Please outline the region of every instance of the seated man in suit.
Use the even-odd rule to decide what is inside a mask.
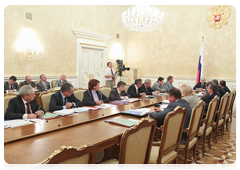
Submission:
[[[146,93],[140,93],[139,88],[141,88],[142,84],[142,80],[140,79],[136,79],[134,85],[133,83],[130,87],[129,85],[128,92],[126,92],[132,96],[130,97],[145,97],[146,95]]]
[[[23,86],[20,88],[19,95],[9,101],[8,107],[5,114],[5,120],[10,119],[33,119],[42,115],[45,113],[44,109],[38,104],[35,95],[34,88],[33,88],[30,86]]]
[[[40,91],[45,91],[50,89],[51,87],[50,88],[50,84],[47,80],[46,82],[47,79],[45,75],[43,73],[42,75],[41,73],[40,78],[42,80],[37,83],[37,87],[39,90]]]
[[[205,89],[206,89],[206,85],[205,78],[201,78],[200,80],[201,81],[197,83],[193,88],[193,90],[201,90],[201,91]]]
[[[219,84],[220,88],[221,86],[225,92],[226,94],[226,92],[231,93],[230,89],[226,86],[226,81],[222,80],[221,80]]]
[[[172,111],[178,106],[182,107],[187,109],[187,114],[184,125],[184,129],[188,128],[189,123],[191,116],[192,109],[191,108],[188,103],[185,99],[181,99],[182,96],[180,90],[176,88],[171,88],[168,92],[168,99],[170,103],[167,107],[167,108],[162,111],[159,107],[158,109],[157,107],[150,110],[150,116],[157,120],[158,122],[158,126],[159,126],[163,125],[165,117],[168,113]],[[187,132],[183,132],[181,142],[181,144],[184,144],[186,142],[187,136]]]
[[[174,88],[173,84],[172,86],[173,80],[173,76],[168,76],[167,81],[163,83],[163,85],[167,91],[172,88]]]
[[[221,101],[221,96],[218,92],[217,89],[217,85],[213,83],[210,83],[207,87],[207,91],[208,93],[200,99],[202,100],[206,103],[205,110],[206,111],[207,111],[209,104],[213,98],[217,95],[220,99]]]
[[[37,89],[36,85],[35,87],[35,82],[31,81],[31,76],[30,75],[26,75],[25,80],[25,81],[21,83],[21,87],[25,85],[29,85],[34,88]]]
[[[87,106],[95,105],[99,105],[104,103],[108,103],[109,101],[109,100],[104,94],[103,95],[99,89],[100,87],[100,82],[96,79],[91,79],[88,84],[88,91],[87,89],[84,93],[83,104]]]
[[[158,82],[156,82],[152,85],[152,89],[155,91],[160,91],[158,92],[162,93],[167,91],[163,85],[164,81],[164,78],[160,77],[159,77],[157,81]]]
[[[150,87],[151,85],[151,80],[150,79],[146,79],[142,85],[139,90],[141,94],[142,93],[146,93],[148,95],[152,95],[161,93],[159,91],[155,91]]]
[[[124,90],[126,83],[122,81],[119,81],[116,88],[113,88],[110,93],[109,96],[110,101],[118,100],[127,99],[125,98],[129,98],[131,97],[128,93],[127,94]]]
[[[73,90],[73,86],[69,83],[64,83],[59,91],[52,95],[50,100],[49,107],[49,111],[54,111],[64,109],[68,109],[76,107],[81,107],[83,105],[81,101],[74,96]]]
[[[63,74],[62,74],[60,79],[56,81],[55,86],[56,87],[60,87],[64,84],[63,83],[69,82],[66,80],[66,76]]]
[[[221,97],[225,94],[225,92],[222,87],[219,86],[218,81],[219,80],[213,79],[212,82],[217,85],[217,89],[218,93],[222,96]]]
[[[15,76],[11,76],[7,82],[4,82],[4,93],[12,92],[16,91],[20,90],[19,89],[18,83],[16,82],[17,78]]]

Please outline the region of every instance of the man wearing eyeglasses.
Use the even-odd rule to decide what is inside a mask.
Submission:
[[[73,85],[69,83],[64,83],[59,91],[51,96],[50,102],[49,105],[49,111],[53,111],[65,109],[68,109],[76,107],[81,107],[83,105],[81,101],[74,96],[73,91]]]
[[[9,101],[7,110],[6,111],[4,119],[6,120],[11,119],[33,119],[43,115],[45,112],[43,108],[38,104],[35,95],[34,89],[33,87],[24,85],[26,86],[21,87],[19,93],[19,95],[13,98]]]

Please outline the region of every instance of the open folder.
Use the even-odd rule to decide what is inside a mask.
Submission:
[[[43,119],[47,120],[52,119],[59,117],[59,115],[54,113],[46,112],[46,113],[39,117],[37,118],[42,119]]]
[[[128,119],[126,119],[117,117],[112,119],[106,120],[104,121],[110,123],[111,123],[127,127],[130,127],[138,123],[138,120]]]

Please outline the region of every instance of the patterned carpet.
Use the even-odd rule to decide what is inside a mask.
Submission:
[[[193,152],[191,150],[189,153],[187,164],[231,164],[235,162],[236,160],[236,110],[234,107],[233,112],[233,118],[232,123],[228,124],[230,125],[229,131],[225,130],[223,137],[219,136],[218,139],[217,143],[213,142],[213,140],[211,140],[211,149],[207,148],[204,157],[200,154],[198,153],[201,153],[201,145],[200,145],[202,140],[200,137],[198,140],[198,148],[196,154],[196,156],[197,162],[194,162],[192,156]],[[179,159],[178,163],[183,165],[184,161],[184,153],[183,151],[179,151]]]

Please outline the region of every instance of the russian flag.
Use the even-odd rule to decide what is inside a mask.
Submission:
[[[200,83],[200,80],[203,76],[203,41],[202,44],[199,58],[198,69],[197,74],[196,85],[199,81]]]

